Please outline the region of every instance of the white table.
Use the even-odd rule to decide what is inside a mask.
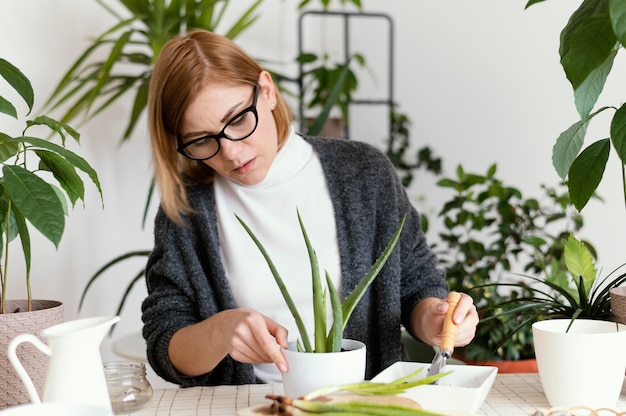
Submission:
[[[265,398],[265,394],[283,394],[282,384],[200,387],[180,389],[164,389],[156,390],[151,401],[142,409],[132,414],[134,416],[196,416],[200,415],[223,416],[234,416],[238,410],[270,402]],[[538,374],[498,374],[491,390],[478,415],[499,416],[515,416],[530,415],[539,409],[549,410],[549,406],[547,402],[540,383]],[[626,388],[623,388],[618,404],[614,412],[602,412],[601,415],[626,415]]]

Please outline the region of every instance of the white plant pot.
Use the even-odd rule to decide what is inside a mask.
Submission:
[[[556,319],[537,322],[532,325],[535,351],[540,379],[547,399],[551,406],[569,408],[579,406],[584,406],[594,409],[614,407],[619,399],[626,368],[626,337],[626,325],[608,321],[576,319],[569,331],[565,333],[571,319]]]
[[[363,382],[365,376],[366,362],[366,347],[362,342],[344,339],[341,344],[344,351],[331,353],[314,353],[298,352],[295,342],[290,342],[287,350],[282,350],[288,363],[289,369],[282,377],[285,395],[294,398],[300,397],[321,387],[332,385]]]

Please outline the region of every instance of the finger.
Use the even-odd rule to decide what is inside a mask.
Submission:
[[[259,347],[263,356],[263,362],[270,362],[274,363],[281,372],[286,372],[288,368],[287,363],[285,358],[281,352],[276,340],[269,332],[263,332],[261,333],[255,333]]]

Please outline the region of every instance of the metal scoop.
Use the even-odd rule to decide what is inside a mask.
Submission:
[[[454,349],[454,344],[457,326],[453,321],[454,312],[461,296],[459,292],[450,292],[447,299],[449,307],[445,317],[442,336],[442,340],[439,351],[435,355],[428,371],[428,376],[438,374],[444,371],[447,363],[447,359],[451,357]],[[437,384],[436,380],[433,384]]]

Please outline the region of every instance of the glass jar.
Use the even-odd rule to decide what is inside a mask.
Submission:
[[[127,413],[135,411],[143,407],[151,398],[153,394],[152,387],[146,377],[146,368],[144,364],[139,362],[127,362],[120,361],[116,362],[108,362],[104,364],[104,372],[111,402],[112,409],[114,413]]]

